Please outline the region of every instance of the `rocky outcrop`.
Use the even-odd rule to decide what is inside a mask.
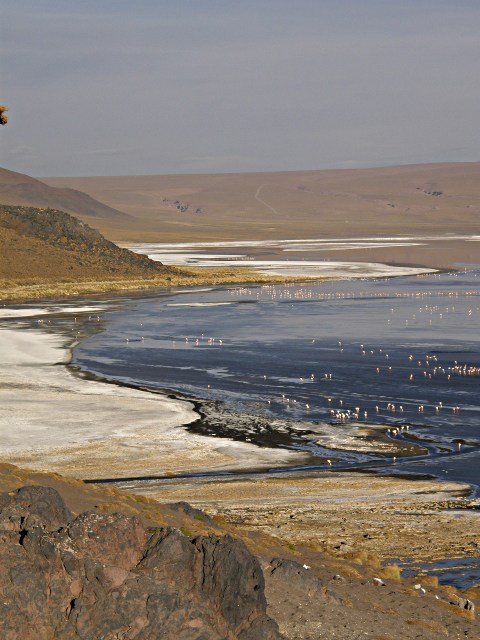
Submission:
[[[64,639],[102,639],[223,640],[281,640],[276,623],[267,617],[263,575],[258,561],[242,542],[228,536],[220,537],[214,535],[189,538],[173,528],[146,529],[136,517],[87,511],[74,519],[55,490],[39,487],[24,487],[17,492],[0,497],[0,637],[6,640],[60,638]]]
[[[90,278],[96,280],[123,277],[152,278],[178,273],[175,269],[119,246],[103,237],[98,231],[74,217],[62,211],[20,206],[0,205],[0,249],[2,256],[0,267],[0,277],[7,278],[37,277],[53,278],[56,283],[61,278]]]
[[[193,207],[188,203],[181,201],[177,199],[173,200],[164,197],[161,202],[162,206],[171,208],[175,208],[177,211],[182,213],[187,212],[198,214],[204,213],[200,207]]]
[[[200,521],[208,525],[213,526],[214,524],[213,520],[204,512],[198,508],[192,507],[189,503],[182,501],[174,503],[170,503],[167,505],[170,510],[177,512],[183,513],[189,517]]]
[[[160,272],[165,270],[162,264],[151,260],[146,256],[140,255],[119,247],[112,242],[106,239],[98,232],[76,218],[62,211],[51,209],[42,209],[30,207],[0,205],[0,227],[16,231],[20,236],[27,236],[43,241],[49,245],[65,252],[75,253],[77,258],[87,264],[103,264],[115,270],[136,268],[153,272]]]

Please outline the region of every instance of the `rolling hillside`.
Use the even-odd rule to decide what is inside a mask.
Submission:
[[[44,207],[45,198],[61,198],[61,202],[81,220],[99,230],[105,237],[118,242],[210,242],[307,238],[357,238],[410,237],[415,241],[393,248],[355,248],[332,252],[319,251],[311,255],[311,259],[371,261],[445,268],[480,264],[480,244],[471,236],[480,236],[480,162],[389,167],[370,169],[237,174],[141,176],[35,179],[4,170],[0,172],[0,202],[20,201],[28,196],[35,206]],[[289,258],[309,258],[306,252],[296,256],[290,253]],[[66,203],[67,196],[74,198]]]
[[[124,221],[128,220],[128,215],[116,209],[99,202],[87,194],[72,188],[64,187],[53,187],[27,175],[0,168],[0,204],[11,205],[18,205],[57,209],[83,218],[87,218],[94,222],[97,218],[111,221],[120,220]]]
[[[480,162],[389,167],[367,169],[271,173],[64,178],[41,178],[50,186],[79,189],[117,209],[127,212],[137,222],[113,226],[111,219],[99,220],[99,229],[114,240],[133,241],[216,241],[242,239],[249,240],[318,237],[359,237],[397,234],[456,233],[478,233],[480,229]]]

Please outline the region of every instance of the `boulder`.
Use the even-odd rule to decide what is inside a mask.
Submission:
[[[220,537],[213,535],[188,538],[172,527],[148,531],[137,518],[124,515],[88,512],[74,518],[55,491],[44,487],[30,487],[0,497],[0,630],[0,638],[7,640],[39,640],[56,637],[66,640],[88,639],[185,640],[281,640],[277,624],[267,617],[263,575],[258,561],[241,541],[228,536]]]

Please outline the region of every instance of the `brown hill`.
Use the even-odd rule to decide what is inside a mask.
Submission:
[[[137,224],[112,225],[113,220],[105,219],[99,221],[99,229],[109,237],[126,241],[197,241],[247,239],[266,239],[440,233],[478,233],[480,212],[480,162],[404,166],[367,169],[270,173],[67,178],[41,178],[49,186],[79,189],[115,208],[119,208],[131,215]]]
[[[0,205],[0,279],[12,279],[41,278],[45,280],[76,279],[110,280],[123,277],[152,278],[173,271],[160,263],[121,248],[106,239],[98,232],[66,213],[57,210],[28,207]]]
[[[86,194],[71,188],[59,188],[50,186],[30,176],[0,168],[0,204],[31,206],[56,209],[90,219],[128,220],[128,215],[98,201]]]

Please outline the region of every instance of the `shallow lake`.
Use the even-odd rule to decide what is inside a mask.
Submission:
[[[310,282],[302,284],[211,288],[128,300],[109,314],[103,331],[82,341],[75,350],[73,364],[88,372],[130,384],[174,391],[203,401],[204,421],[192,426],[202,432],[250,441],[259,445],[290,447],[310,452],[312,464],[325,463],[328,456],[338,468],[357,466],[385,467],[389,472],[430,473],[446,479],[480,484],[480,275],[476,270],[423,276],[367,280]],[[393,458],[388,452],[370,452],[344,436],[352,425],[385,425],[380,434],[390,439],[425,446],[424,455]]]

